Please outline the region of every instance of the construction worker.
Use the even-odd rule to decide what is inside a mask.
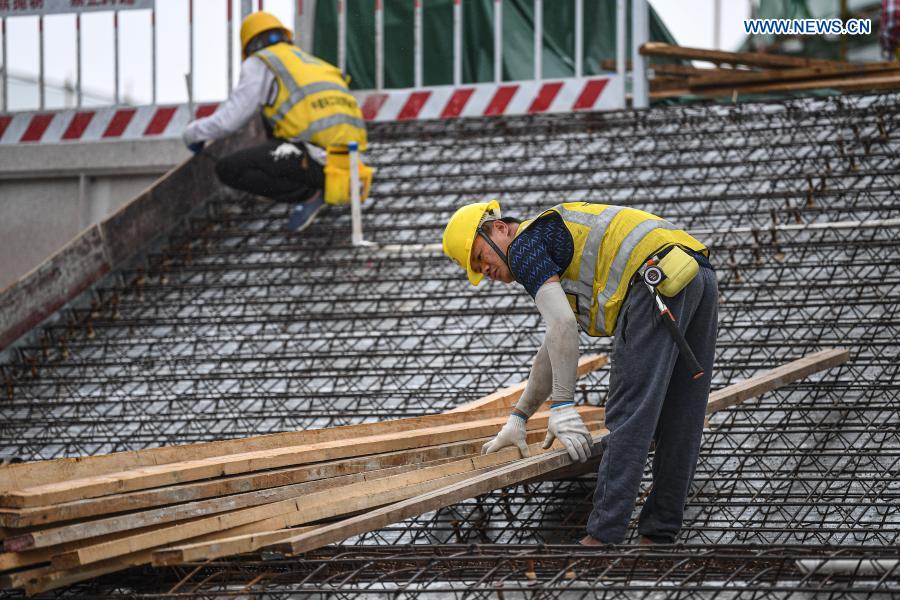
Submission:
[[[322,191],[326,186],[326,158],[343,153],[344,167],[343,173],[349,180],[349,169],[346,165],[346,148],[350,142],[357,142],[360,151],[366,150],[367,134],[361,112],[355,99],[349,92],[345,79],[337,68],[305,52],[292,44],[292,33],[274,16],[265,12],[254,12],[243,20],[240,34],[243,60],[238,83],[228,98],[210,116],[192,121],[183,132],[183,140],[194,153],[201,151],[204,142],[234,133],[260,111],[270,139],[264,144],[238,151],[217,161],[216,172],[221,181],[231,187],[296,205],[289,216],[288,229],[298,231],[307,227],[331,199]]]
[[[477,286],[484,276],[506,283],[517,282],[533,297],[546,326],[545,338],[533,362],[526,388],[497,436],[483,446],[484,453],[515,445],[527,456],[525,421],[549,398],[551,407],[544,449],[558,439],[574,460],[586,461],[593,449],[591,436],[573,405],[579,346],[578,327],[590,336],[614,336],[605,422],[610,433],[602,439],[603,450],[593,508],[582,545],[623,542],[652,441],[657,445],[653,462],[653,487],[641,511],[639,529],[642,543],[672,543],[680,529],[684,505],[697,460],[708,397],[717,326],[717,284],[704,244],[655,215],[627,207],[577,202],[560,204],[527,221],[501,217],[499,203],[494,201],[463,206],[452,216],[443,234],[443,251],[467,272],[470,283]],[[662,325],[655,294],[661,293],[704,372],[695,380],[686,357],[680,354],[672,333]],[[651,259],[666,275],[654,294],[641,277]]]

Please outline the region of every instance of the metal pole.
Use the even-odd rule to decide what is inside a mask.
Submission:
[[[156,53],[156,30],[155,7],[151,11],[151,96],[152,94],[151,104],[155,105],[157,101],[157,81],[156,72],[157,68]]]
[[[241,0],[241,16],[242,20],[246,17],[253,12],[252,7],[252,0]]]
[[[346,73],[346,19],[345,0],[337,0],[338,16],[338,65],[339,69],[342,73]]]
[[[374,244],[363,240],[360,189],[358,143],[352,140],[348,145],[350,169],[351,214],[352,236],[352,245],[357,246],[370,246]]]
[[[45,89],[44,42],[44,24],[43,15],[41,15],[38,22],[39,26],[39,106],[42,111],[45,107]]]
[[[83,102],[82,91],[82,58],[81,35],[81,27],[80,12],[76,16],[76,106],[81,107]]]
[[[229,95],[233,87],[233,9],[232,0],[225,0],[226,4],[227,28],[227,87]]]
[[[713,0],[714,5],[713,8],[713,34],[714,40],[713,39],[714,50],[721,50],[721,0]]]
[[[187,78],[188,92],[188,100],[191,111],[191,115],[193,119],[193,76],[194,54],[194,35],[193,12],[193,0],[189,0],[188,5],[189,15],[189,61]]]
[[[494,80],[498,83],[502,81],[502,46],[503,42],[502,33],[502,4],[503,0],[495,0],[494,5]]]
[[[542,76],[542,50],[543,46],[542,42],[543,30],[542,32],[543,10],[543,0],[534,0],[534,79],[539,80]]]
[[[375,49],[376,89],[380,90],[384,88],[384,22],[383,5],[382,0],[375,0]]]
[[[2,24],[2,52],[3,56],[2,71],[2,104],[3,112],[9,112],[8,103],[8,63],[6,18],[0,19],[0,24]]]
[[[459,86],[462,81],[462,9],[461,0],[454,0],[453,15],[453,84]]]
[[[626,0],[617,0],[616,19],[616,69],[617,75],[621,83],[621,92],[620,105],[623,109],[626,105],[626,88],[625,84],[626,74]]]
[[[260,11],[263,11],[263,0],[258,0],[257,5],[258,9],[256,10]]]
[[[645,59],[639,50],[642,45],[648,41],[649,35],[648,0],[632,0],[632,77],[633,81],[632,90],[632,108],[647,108],[649,104],[648,86]]]
[[[575,77],[583,77],[584,34],[583,0],[575,0],[575,56],[574,65]]]
[[[120,85],[119,62],[120,58],[119,53],[119,15],[118,11],[114,11],[113,18],[114,16],[114,102],[117,106],[120,102]]]
[[[414,87],[421,88],[423,84],[423,38],[422,33],[423,21],[423,9],[421,0],[414,0]]]

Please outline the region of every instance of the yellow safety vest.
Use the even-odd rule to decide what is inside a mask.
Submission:
[[[611,336],[615,331],[618,315],[628,290],[631,279],[646,259],[667,247],[677,245],[708,255],[708,249],[689,234],[657,216],[640,210],[618,206],[583,202],[561,203],[535,218],[521,223],[516,233],[517,237],[537,219],[552,213],[560,214],[574,242],[573,258],[560,279],[575,316],[584,331],[592,336]]]
[[[367,133],[361,111],[355,98],[350,94],[346,83],[340,71],[332,65],[306,53],[294,45],[282,42],[268,47],[255,53],[273,73],[278,83],[278,92],[273,104],[264,106],[262,112],[272,128],[275,137],[288,140],[309,142],[323,148],[331,146],[345,146],[352,141],[358,142],[360,151],[365,151],[367,144]]]

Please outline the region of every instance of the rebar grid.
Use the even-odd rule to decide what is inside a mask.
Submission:
[[[84,598],[91,598],[102,587],[109,595],[104,597],[146,597],[129,592],[150,577],[155,578],[153,598],[212,598],[245,597],[248,582],[252,582],[252,597],[265,598],[324,596],[340,598],[358,597],[491,599],[524,597],[614,599],[639,597],[648,594],[658,597],[710,597],[731,599],[836,597],[847,598],[888,598],[897,592],[895,586],[900,577],[900,563],[891,550],[860,547],[751,546],[747,545],[677,546],[655,548],[609,547],[601,551],[569,545],[442,545],[428,546],[334,547],[306,555],[300,560],[270,554],[240,562],[221,561],[187,564],[165,569],[131,571],[129,576],[78,587]],[[838,564],[849,570],[834,572]]]
[[[544,331],[532,301],[518,287],[486,283],[475,291],[440,252],[416,244],[438,244],[444,223],[461,203],[497,196],[507,213],[527,217],[557,202],[588,199],[640,207],[688,228],[711,246],[720,286],[720,325],[713,388],[720,388],[827,346],[849,348],[851,362],[711,417],[680,538],[688,544],[771,545],[777,556],[782,545],[811,544],[810,552],[848,544],[875,554],[900,542],[900,379],[898,369],[900,276],[895,269],[900,210],[895,191],[900,177],[900,94],[876,94],[739,105],[665,108],[639,113],[601,113],[373,126],[371,157],[378,169],[372,200],[363,206],[367,238],[384,244],[412,244],[405,250],[352,248],[348,210],[332,209],[300,237],[282,231],[289,206],[251,198],[222,198],[182,227],[141,268],[117,272],[0,365],[3,388],[0,454],[26,459],[81,455],[434,413],[524,379]],[[582,535],[595,479],[590,476],[516,486],[362,536],[355,543],[384,545],[411,544],[423,556],[458,543],[570,544]],[[709,597],[788,597],[814,593],[783,580],[743,592],[696,589]],[[435,580],[405,594],[477,594],[477,583]],[[602,405],[608,380],[603,370],[579,382],[578,400]],[[862,594],[868,579],[852,577],[816,583]],[[328,590],[349,595],[373,593],[352,575]],[[582,352],[606,352],[609,341],[582,337]],[[585,595],[616,597],[644,589],[602,588]],[[242,574],[253,562],[238,559],[220,563]],[[222,591],[217,576],[190,594]],[[649,487],[649,469],[638,505]],[[268,585],[261,594],[282,594]]]

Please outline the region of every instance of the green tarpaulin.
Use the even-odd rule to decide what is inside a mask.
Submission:
[[[414,87],[414,0],[384,0],[384,34],[385,86],[389,88]],[[494,0],[462,0],[463,24],[463,83],[489,82],[494,80]],[[423,83],[427,86],[452,84],[453,72],[453,0],[423,0]],[[534,50],[534,0],[502,0],[503,80],[527,80],[533,78]],[[543,78],[570,77],[574,75],[575,26],[575,0],[546,0],[543,5]],[[344,0],[347,7],[347,71],[352,77],[351,87],[358,89],[375,88],[375,3],[371,0]],[[584,5],[584,75],[603,73],[601,61],[615,58],[616,0],[585,0]],[[314,54],[337,65],[337,0],[318,0],[315,15]],[[650,11],[650,40],[676,43],[651,6]],[[630,49],[630,17],[629,13],[627,45]]]

